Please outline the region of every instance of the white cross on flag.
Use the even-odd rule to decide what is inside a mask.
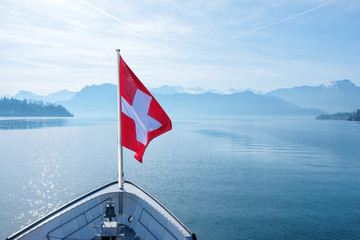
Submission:
[[[123,146],[137,153],[133,156],[139,161],[142,162],[143,155],[146,148],[152,139],[172,129],[172,122],[156,100],[140,81],[123,60],[121,56],[119,61],[120,65],[120,80],[121,102],[121,122],[122,142]]]

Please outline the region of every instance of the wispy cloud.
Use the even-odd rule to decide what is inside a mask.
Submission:
[[[79,90],[86,85],[116,82],[115,48],[120,48],[125,59],[145,85],[150,86],[170,85],[197,86],[225,90],[229,88],[251,88],[264,91],[293,84],[289,80],[297,83],[305,79],[316,81],[330,80],[330,74],[340,79],[342,74],[356,83],[360,73],[358,69],[360,52],[358,41],[358,30],[360,26],[360,9],[354,0],[340,1],[330,0],[300,1],[276,0],[272,1],[258,0],[247,1],[225,0],[208,1],[204,0],[145,0],[141,1],[125,0],[22,0],[10,1],[0,3],[0,95],[13,93],[17,90],[24,89],[37,92],[42,88],[42,95],[57,89]],[[266,39],[253,37],[250,41],[235,41],[236,39],[292,20],[326,7],[320,14],[313,14],[314,26],[298,25],[296,31],[279,28],[275,35],[270,32]],[[238,26],[254,26],[250,31],[239,33]],[[226,40],[234,44],[223,44],[225,36],[234,36]],[[269,12],[272,19],[281,19],[268,21]],[[10,85],[14,86],[9,93]]]
[[[225,42],[228,42],[242,37],[268,28],[274,26],[291,20],[302,16],[310,13],[314,11],[324,7],[337,0],[331,0],[316,6],[312,8],[299,13],[293,15],[275,22],[258,27],[246,32],[238,34],[226,40]]]
[[[148,41],[151,41],[157,45],[161,46],[161,47],[171,51],[175,53],[174,49],[171,48],[164,44],[162,44],[158,42],[150,37],[144,34],[141,33],[144,32],[140,30],[143,30],[138,26],[134,24],[132,24],[127,21],[123,20],[118,17],[111,14],[92,4],[91,4],[84,0],[80,0],[83,4],[92,9],[109,18],[120,23],[126,27],[130,30],[132,34],[136,35],[136,36]]]
[[[33,66],[39,67],[54,68],[59,68],[59,66],[57,65],[44,63],[32,61],[27,61],[23,59],[9,58],[5,59],[7,61],[15,62],[28,65]]]

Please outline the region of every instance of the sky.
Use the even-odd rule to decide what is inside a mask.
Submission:
[[[120,49],[122,57],[143,83],[148,87],[159,87],[163,85],[190,87],[201,87],[225,92],[228,88],[243,89],[251,89],[262,92],[267,92],[275,89],[306,85],[313,86],[347,78],[360,87],[360,1],[354,0],[120,0],[2,0],[0,6],[0,95],[13,95],[24,89],[43,96],[63,89],[78,91],[86,85],[109,83],[117,84],[117,69],[116,49]]]

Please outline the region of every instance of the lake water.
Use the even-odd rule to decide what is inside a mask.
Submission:
[[[360,239],[360,123],[344,121],[322,121],[306,118],[280,118],[249,117],[234,119],[175,120],[171,131],[154,140],[145,152],[143,165],[137,162],[130,151],[124,151],[125,178],[134,182],[145,189],[158,199],[194,232],[199,239]],[[0,118],[0,177],[1,205],[0,238],[4,238],[19,229],[73,199],[97,187],[117,179],[116,122],[112,120],[47,118],[43,119],[12,119]]]

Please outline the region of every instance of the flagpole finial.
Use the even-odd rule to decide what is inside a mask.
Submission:
[[[116,49],[116,52],[119,53],[120,51],[120,49]]]

